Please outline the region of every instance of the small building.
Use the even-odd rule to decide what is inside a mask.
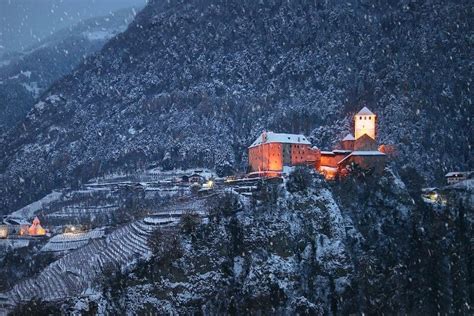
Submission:
[[[9,230],[7,225],[0,225],[0,239],[4,239],[8,237]]]
[[[354,144],[355,140],[354,136],[350,133],[349,133],[342,139],[341,144],[341,148],[344,150],[354,151]]]
[[[263,132],[254,142],[249,148],[249,166],[251,171],[256,172],[265,171],[278,172],[282,172],[284,166],[292,166],[308,164],[315,165],[319,151],[311,147],[311,143],[302,134],[290,134],[267,132]]]
[[[42,236],[46,235],[46,230],[42,227],[38,218],[39,217],[35,217],[32,224],[28,229],[28,235],[31,236]]]
[[[196,183],[200,184],[204,182],[205,180],[205,178],[201,175],[197,173],[191,174],[188,178],[189,183]]]
[[[445,178],[448,185],[453,184],[469,179],[471,179],[474,173],[473,171],[463,172],[459,171],[457,172],[450,172],[445,175]]]
[[[78,234],[83,233],[87,231],[86,227],[83,225],[73,225],[69,224],[71,225],[65,225],[63,232],[63,233],[68,234]]]
[[[429,202],[434,202],[438,201],[440,197],[440,193],[438,188],[434,187],[430,188],[423,188],[422,191],[422,197],[426,200],[431,201]]]

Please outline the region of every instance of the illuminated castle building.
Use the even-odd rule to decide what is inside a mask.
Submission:
[[[312,148],[310,143],[304,135],[275,133],[271,132],[263,132],[254,142],[249,148],[249,166],[252,172],[267,172],[274,173],[283,171],[284,166],[293,166],[305,164],[315,164],[319,151]]]
[[[348,134],[342,139],[338,148],[331,151],[322,151],[312,146],[305,136],[301,135],[263,132],[249,148],[249,166],[251,171],[258,172],[268,172],[273,173],[282,172],[285,166],[310,165],[323,174],[328,179],[334,179],[338,176],[347,174],[357,167],[367,170],[372,170],[376,173],[381,173],[385,167],[386,159],[385,153],[379,151],[376,139],[376,122],[377,116],[365,107],[354,116],[354,135]]]

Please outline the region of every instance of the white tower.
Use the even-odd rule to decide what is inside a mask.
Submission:
[[[365,107],[357,113],[354,117],[355,121],[355,140],[366,134],[375,140],[376,115],[370,111],[367,107]]]

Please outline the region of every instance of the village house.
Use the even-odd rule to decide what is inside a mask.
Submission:
[[[201,184],[202,183],[205,181],[205,178],[201,175],[197,173],[193,173],[193,174],[187,177],[189,183],[197,183]]]
[[[470,172],[450,172],[445,175],[445,178],[448,185],[453,184],[469,179],[471,179],[474,173],[473,171],[468,171]]]
[[[20,230],[19,232],[20,236],[42,236],[46,235],[46,231],[41,225],[40,220],[36,216],[33,221],[31,226],[26,225],[22,225],[20,226]]]
[[[355,136],[349,133],[342,139],[338,148],[331,151],[322,151],[312,146],[304,135],[263,132],[249,148],[249,166],[251,171],[272,175],[283,171],[285,166],[309,165],[313,167],[321,173],[328,179],[334,179],[339,175],[348,173],[355,166],[378,173],[383,172],[386,162],[386,154],[380,151],[376,139],[376,124],[377,116],[365,107],[354,116],[354,128]]]
[[[4,239],[8,237],[8,234],[9,230],[7,225],[0,225],[0,239]]]

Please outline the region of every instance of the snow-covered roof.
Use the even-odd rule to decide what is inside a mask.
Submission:
[[[367,107],[363,107],[357,114],[358,115],[375,115],[374,113],[370,111]]]
[[[350,157],[357,156],[385,156],[387,155],[379,151],[353,151],[353,152],[340,161],[338,164],[342,163],[344,161]]]
[[[339,154],[345,154],[353,152],[351,150],[337,149],[332,151],[334,152],[332,153]]]
[[[267,132],[263,132],[254,142],[250,147],[254,147],[260,145],[264,143],[283,143],[300,144],[311,145],[311,143],[307,140],[305,136],[301,134],[291,134],[281,133]],[[266,135],[266,139],[264,142],[264,138],[263,135]]]
[[[350,133],[348,134],[344,137],[342,141],[354,141],[355,139],[355,137]]]
[[[321,155],[335,155],[335,153],[331,151],[321,151]]]
[[[469,172],[450,172],[445,175],[445,177],[462,176],[467,176],[471,173],[473,172],[471,171],[467,171]]]
[[[386,154],[379,151],[353,151],[351,155],[356,156],[385,156]]]

